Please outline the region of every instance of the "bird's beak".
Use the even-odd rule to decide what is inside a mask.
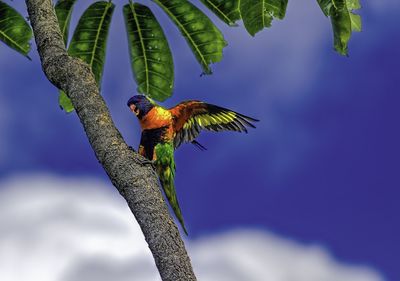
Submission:
[[[130,109],[137,117],[139,113],[139,112],[138,108],[133,104],[130,105]]]

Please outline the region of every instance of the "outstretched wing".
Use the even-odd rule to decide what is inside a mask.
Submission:
[[[226,130],[241,132],[247,132],[247,127],[256,128],[252,123],[260,120],[258,120],[225,108],[199,101],[185,101],[170,109],[171,112],[174,118],[174,129],[176,133],[174,140],[174,146],[176,148],[185,142],[192,142],[199,135],[201,130],[203,129],[216,132]]]

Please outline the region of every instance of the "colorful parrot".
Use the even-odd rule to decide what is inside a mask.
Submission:
[[[129,99],[127,104],[131,111],[138,117],[142,131],[139,149],[139,153],[154,163],[155,168],[160,180],[161,185],[170,204],[186,235],[187,232],[177,198],[174,183],[175,171],[174,150],[179,147],[182,143],[191,142],[199,148],[205,150],[203,146],[195,140],[203,129],[216,132],[226,130],[248,133],[246,127],[256,128],[251,122],[260,121],[222,107],[194,100],[181,102],[173,108],[167,109],[158,105],[151,99],[143,95],[136,95]]]

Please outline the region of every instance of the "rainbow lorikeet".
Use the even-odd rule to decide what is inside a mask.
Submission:
[[[175,169],[174,154],[174,150],[179,147],[182,143],[191,142],[199,148],[204,150],[205,148],[195,140],[203,129],[211,131],[220,131],[227,130],[247,133],[246,127],[256,128],[251,122],[256,122],[258,120],[227,109],[214,105],[195,100],[182,102],[172,108],[168,109],[158,105],[151,99],[143,95],[136,95],[129,99],[127,104],[130,109],[138,118],[141,126],[142,132],[139,150],[140,154],[153,162],[165,194],[175,214],[182,226],[183,230],[187,233],[177,198],[174,183]]]

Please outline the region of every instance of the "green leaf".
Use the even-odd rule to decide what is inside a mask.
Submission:
[[[350,38],[353,31],[361,31],[362,27],[361,17],[357,15],[352,12],[354,10],[360,9],[361,7],[359,0],[317,0],[318,4],[320,5],[321,9],[326,16],[330,17],[332,25],[334,37],[334,47],[337,52],[343,55],[348,55],[348,42]]]
[[[347,7],[349,11],[356,10],[360,9],[361,7],[359,0],[349,0],[345,1],[347,2]]]
[[[361,4],[360,4],[359,0],[346,0],[347,8],[349,11],[352,29],[352,31],[359,32],[363,31],[362,30],[362,23],[361,16],[353,13],[354,10],[357,10],[361,8]]]
[[[14,9],[5,3],[0,0],[0,40],[2,41],[11,48],[17,51],[25,56],[29,58],[28,54],[30,50],[30,46],[29,42],[32,37],[32,31],[29,25],[21,15]]]
[[[60,29],[62,33],[65,45],[66,47],[67,45],[70,22],[72,12],[74,4],[75,4],[76,0],[58,0],[55,6],[56,15],[59,23]]]
[[[205,74],[211,74],[212,72],[209,65],[212,63],[218,62],[223,58],[222,50],[227,44],[218,28],[216,27],[208,17],[197,8],[186,0],[152,0],[156,3],[163,9],[179,29],[181,33],[184,37],[202,68]]]
[[[333,5],[333,0],[317,0],[318,3],[320,7],[323,12],[327,17],[330,16],[330,12]]]
[[[60,91],[59,94],[59,104],[62,109],[66,112],[69,113],[75,110],[74,109],[74,108],[71,101],[67,96],[64,91]]]
[[[96,81],[100,89],[106,53],[106,48],[109,28],[114,10],[114,5],[110,2],[100,1],[93,4],[87,8],[81,17],[75,30],[69,46],[68,53],[72,56],[77,57],[88,63],[95,77]],[[73,106],[67,95],[60,90],[59,101],[60,106],[67,112],[73,111]]]
[[[350,38],[352,30],[351,25],[350,15],[348,10],[346,4],[345,0],[334,0],[334,6],[332,6],[330,13],[334,36],[334,47],[336,51],[342,55],[348,55],[348,42]]]
[[[350,14],[350,15],[352,31],[359,32],[363,31],[362,30],[362,24],[361,17],[362,16],[351,13]]]
[[[89,64],[95,77],[96,81],[100,88],[106,52],[106,46],[109,28],[114,8],[114,3],[103,1],[99,1],[89,6],[80,19],[73,35],[68,51],[71,56],[77,57]]]
[[[223,21],[227,24],[231,26],[236,26],[235,22],[241,18],[239,8],[240,0],[199,0],[205,5],[213,12]]]
[[[288,0],[240,0],[240,11],[243,22],[246,29],[250,35],[255,36],[255,34],[261,30],[266,27],[270,27],[272,22],[273,18],[283,19],[286,13],[286,9]]]
[[[138,92],[145,94],[159,101],[163,101],[172,95],[172,91],[174,80],[174,69],[173,60],[169,45],[164,33],[159,23],[149,8],[140,4],[131,2],[123,7],[124,18],[127,31],[132,70],[138,86]]]

